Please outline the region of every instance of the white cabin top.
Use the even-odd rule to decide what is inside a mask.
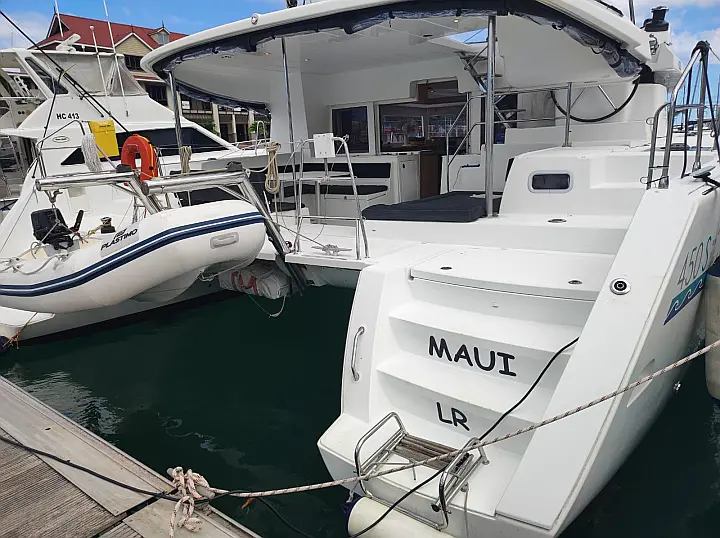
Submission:
[[[595,0],[328,0],[264,14],[210,29],[160,47],[143,58],[142,68],[167,80],[170,71],[181,93],[220,104],[268,110],[273,116],[272,138],[283,144],[290,143],[284,59],[288,68],[295,140],[331,130],[329,108],[408,102],[417,98],[419,85],[452,80],[460,94],[477,94],[486,65],[488,16],[497,14],[496,91],[521,92],[533,89],[567,87],[627,86],[638,80],[640,73],[651,74],[655,82],[670,88],[680,75],[680,62],[669,48],[669,31],[655,35],[638,27],[618,10]],[[470,33],[482,42],[464,42],[458,37]],[[468,61],[477,71],[466,68]]]
[[[466,44],[450,38],[461,33],[480,31],[487,26],[487,14],[498,13],[500,53],[508,77],[504,85],[519,89],[563,82],[584,83],[610,82],[637,75],[640,65],[652,59],[648,35],[615,9],[593,0],[494,0],[454,1],[328,0],[252,17],[195,34],[161,47],[145,56],[141,65],[148,71],[166,77],[165,71],[173,69],[179,83],[213,95],[223,88],[225,97],[247,100],[248,94],[239,95],[216,80],[237,69],[279,70],[283,68],[279,37],[288,37],[289,69],[317,75],[335,75],[384,65],[389,66],[436,59],[458,52],[484,54],[483,46]]]

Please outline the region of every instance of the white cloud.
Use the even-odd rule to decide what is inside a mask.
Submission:
[[[713,30],[694,32],[686,32],[673,33],[671,38],[675,52],[684,60],[688,59],[692,51],[697,43],[702,40],[708,41],[715,54],[720,55],[720,27]],[[720,63],[716,57],[711,53],[710,58],[712,63]]]
[[[30,38],[36,41],[42,40],[46,36],[51,17],[44,13],[28,11],[29,12],[10,12],[6,13]],[[4,18],[0,18],[0,48],[6,48],[12,45],[16,47],[26,47],[31,44],[14,28]]]

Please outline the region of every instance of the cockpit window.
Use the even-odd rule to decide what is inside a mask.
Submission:
[[[165,129],[141,130],[130,133],[120,132],[116,134],[119,148],[131,134],[139,134],[148,139],[157,150],[160,156],[171,156],[178,155],[178,150],[175,129],[170,127]],[[182,127],[183,144],[191,147],[194,154],[231,149],[192,127]],[[66,165],[84,164],[82,151],[79,147],[69,155],[61,164]],[[121,157],[113,157],[112,160],[119,160]]]
[[[48,89],[59,95],[68,93],[67,91],[58,80],[54,78],[45,71],[36,61],[31,58],[26,58],[26,61],[29,65],[41,79]]]

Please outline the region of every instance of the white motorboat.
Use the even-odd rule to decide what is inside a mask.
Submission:
[[[698,310],[706,272],[718,255],[720,166],[716,144],[708,143],[703,118],[715,113],[707,83],[708,43],[699,43],[685,69],[671,48],[665,8],[657,8],[641,28],[617,9],[593,0],[442,1],[328,0],[239,21],[176,41],[147,55],[144,68],[202,94],[266,102],[273,116],[272,137],[280,144],[290,183],[280,194],[306,205],[310,212],[275,217],[279,232],[294,246],[284,260],[301,268],[309,282],[357,287],[344,354],[340,416],[317,443],[329,471],[338,480],[466,449],[462,455],[350,485],[361,501],[354,503],[348,526],[351,536],[553,537],[560,534],[608,482],[658,416],[683,371],[675,371],[582,413],[477,451],[476,441],[512,432],[581,405],[652,373],[696,349],[704,336]],[[694,149],[670,145],[676,116],[689,106],[700,115]],[[689,104],[677,101],[692,72],[704,82]],[[455,37],[466,32],[489,35],[486,44],[467,44]],[[276,253],[268,246],[260,256],[271,260]]]
[[[181,207],[181,196],[186,202],[198,193],[192,188],[165,194],[160,201],[144,200],[129,188],[129,180],[115,181],[115,169],[121,160],[120,149],[137,133],[150,143],[157,158],[154,185],[181,172],[181,160],[176,140],[177,126],[187,149],[187,167],[196,172],[202,162],[242,155],[246,163],[265,160],[266,151],[259,144],[241,150],[192,122],[179,117],[177,125],[172,111],[151,99],[113,54],[12,49],[0,51],[0,168],[4,182],[0,184],[0,350],[7,348],[8,339],[37,337],[127,315],[219,291],[219,286],[197,280],[198,273],[226,261],[239,268],[251,262],[265,241],[260,215],[252,205],[229,196],[211,198],[216,202],[201,206]],[[87,143],[101,147],[91,182],[87,160]],[[91,135],[91,122],[109,122],[113,122],[106,135]],[[212,246],[224,235],[238,239],[220,249]],[[102,155],[109,136],[117,152]],[[158,249],[155,238],[175,238]],[[56,187],[38,192],[42,182]],[[117,253],[118,243],[130,247]],[[245,180],[245,173],[236,175],[235,181]],[[140,253],[140,245],[154,245]],[[51,245],[55,235],[63,239]],[[123,241],[122,231],[132,236]]]

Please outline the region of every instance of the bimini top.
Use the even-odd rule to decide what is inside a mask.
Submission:
[[[458,52],[484,57],[484,46],[464,44],[451,36],[487,28],[487,15],[498,14],[498,53],[503,73],[499,85],[518,89],[565,83],[607,83],[636,77],[650,57],[648,35],[615,9],[595,0],[327,0],[245,19],[180,39],[147,54],[142,61],[142,68],[163,78],[172,70],[181,92],[200,98],[212,96],[215,103],[235,106],[251,106],[255,103],[267,103],[268,86],[261,73],[270,71],[283,72],[283,59],[280,38],[285,36],[289,71],[306,75],[338,75],[386,66],[398,66],[456,56]]]

